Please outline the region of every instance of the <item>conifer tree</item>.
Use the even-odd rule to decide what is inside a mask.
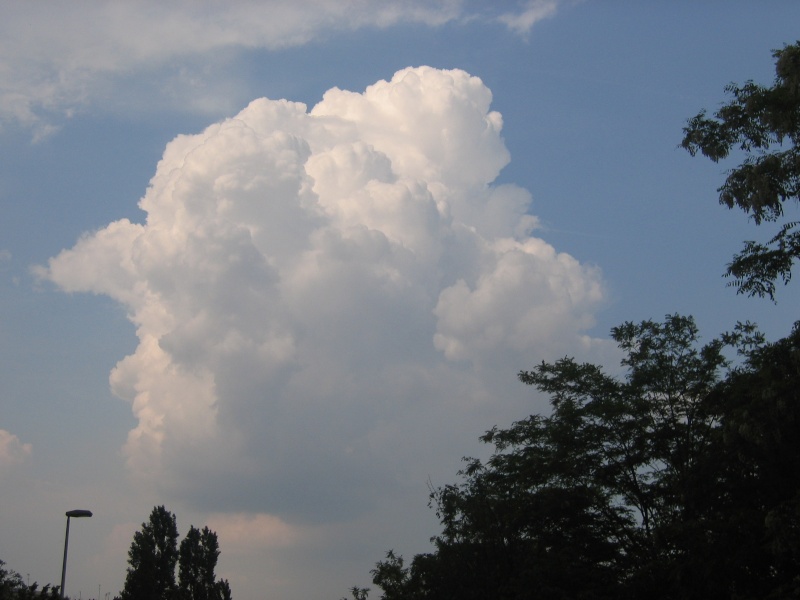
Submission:
[[[121,600],[174,600],[176,592],[175,569],[178,558],[178,550],[177,546],[178,532],[175,516],[163,506],[154,507],[148,522],[142,524],[142,529],[136,532],[128,553],[128,569],[124,588],[121,594]]]
[[[215,569],[220,552],[216,533],[205,526],[201,531],[192,526],[180,545],[179,554],[179,595],[182,600],[226,600],[230,598],[230,589],[227,580],[216,581]]]

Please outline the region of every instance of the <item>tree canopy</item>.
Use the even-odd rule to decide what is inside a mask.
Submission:
[[[220,551],[216,533],[205,527],[200,530],[191,525],[188,533],[178,546],[178,532],[175,515],[161,505],[153,508],[148,522],[142,524],[142,529],[136,532],[129,551],[129,564],[124,588],[120,600],[231,600],[231,592],[228,580],[216,580],[215,570]],[[175,579],[176,564],[179,571],[178,584]]]
[[[733,97],[709,118],[704,110],[688,121],[681,145],[694,156],[698,152],[716,162],[726,158],[737,146],[746,156],[739,166],[730,170],[724,183],[718,190],[720,204],[743,209],[758,225],[764,221],[778,221],[785,217],[785,203],[800,200],[800,68],[800,41],[774,52],[776,76],[773,86],[767,87],[749,81],[741,86],[730,84],[724,90]],[[791,220],[783,223],[777,233],[766,243],[748,241],[728,266],[727,273],[741,294],[775,297],[777,279],[789,283],[793,264],[800,256],[800,222]]]
[[[59,586],[52,586],[47,584],[40,588],[37,582],[31,584],[25,581],[19,573],[13,570],[6,569],[4,561],[0,560],[0,600],[55,600],[60,599]]]
[[[493,427],[481,439],[495,448],[489,460],[466,459],[460,482],[435,489],[430,497],[443,529],[433,540],[435,551],[415,556],[409,565],[391,551],[372,571],[374,584],[382,588],[384,600],[434,599],[609,598],[708,599],[800,597],[800,401],[800,328],[785,339],[770,345],[748,323],[703,345],[693,319],[672,314],[662,322],[625,323],[611,332],[624,354],[624,377],[612,377],[597,366],[566,358],[520,373],[520,380],[550,395],[551,414],[531,416],[504,429]],[[366,588],[353,588],[353,598],[366,598]]]
[[[178,533],[175,515],[162,506],[154,506],[148,521],[142,524],[142,529],[136,532],[128,553],[129,565],[123,591],[121,593],[122,600],[173,600],[176,592],[175,569],[178,558],[177,542]]]
[[[231,596],[228,580],[216,580],[215,569],[220,552],[216,533],[205,527],[201,530],[190,525],[190,530],[180,544],[179,555],[179,595],[181,600],[230,600]]]

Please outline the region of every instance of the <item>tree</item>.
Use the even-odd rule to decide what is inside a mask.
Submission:
[[[720,204],[742,209],[758,224],[767,221],[776,222],[784,217],[784,207],[787,202],[800,200],[800,62],[800,41],[773,52],[776,62],[776,77],[772,87],[765,87],[750,81],[741,86],[730,84],[724,89],[734,97],[709,119],[704,111],[689,120],[684,130],[682,145],[693,157],[698,151],[715,162],[726,158],[737,145],[747,156],[738,167],[730,170],[724,184],[718,189]],[[783,224],[775,235],[766,243],[746,241],[743,249],[728,266],[727,273],[739,293],[775,298],[775,283],[779,278],[786,284],[790,281],[792,265],[800,256],[800,221],[788,221]]]
[[[736,469],[729,469],[730,508],[725,516],[738,538],[747,542],[739,545],[728,544],[729,548],[741,548],[747,555],[745,563],[748,575],[739,585],[745,597],[800,598],[800,474],[800,352],[800,321],[788,337],[771,344],[760,345],[749,354],[747,364],[732,373],[716,393],[715,402],[724,404],[727,417],[723,423],[723,443]],[[746,590],[745,583],[751,584],[755,589]]]
[[[30,584],[26,583],[18,572],[6,569],[4,561],[0,560],[0,600],[56,600],[60,598],[59,587],[46,584],[40,590],[37,582]]]
[[[180,599],[185,600],[230,600],[230,587],[226,580],[216,581],[215,570],[220,552],[216,533],[205,527],[201,531],[190,525],[190,530],[180,544],[179,555],[179,583]]]
[[[216,533],[207,527],[200,530],[192,526],[178,548],[178,533],[175,516],[163,506],[153,507],[148,523],[142,523],[142,529],[136,532],[129,551],[129,564],[124,588],[121,594],[121,600],[231,600],[230,586],[227,580],[216,580],[215,570],[220,552]],[[179,586],[175,580],[175,566],[179,565]]]
[[[121,594],[122,600],[173,600],[176,594],[175,569],[178,558],[177,540],[178,534],[175,516],[162,505],[153,508],[148,522],[142,524],[142,529],[136,532],[128,553],[128,568],[124,588]]]
[[[459,483],[434,489],[430,498],[443,527],[432,552],[415,556],[409,566],[391,551],[372,571],[373,583],[383,590],[383,600],[445,599],[593,598],[714,599],[800,597],[800,379],[800,325],[789,338],[769,345],[749,323],[702,345],[693,319],[671,314],[662,322],[625,323],[611,332],[624,354],[624,376],[610,377],[600,367],[566,358],[520,373],[520,380],[551,396],[551,413],[527,417],[505,429],[492,428],[481,439],[495,448],[488,460],[467,459]],[[352,597],[363,600],[367,590],[354,587]],[[733,364],[732,349],[741,355]]]
[[[494,427],[481,438],[495,446],[495,453],[485,464],[472,459],[463,473],[467,480],[459,486],[444,486],[433,495],[444,529],[436,545],[458,555],[469,549],[478,561],[472,568],[481,575],[469,587],[491,582],[480,594],[511,598],[531,587],[542,591],[542,597],[580,597],[613,598],[645,588],[670,597],[707,597],[713,582],[694,577],[679,583],[665,571],[681,568],[680,559],[687,554],[693,533],[691,523],[705,511],[702,466],[712,443],[715,416],[705,411],[704,400],[719,380],[725,342],[717,339],[700,348],[697,329],[691,317],[669,316],[662,322],[626,323],[612,330],[612,336],[626,354],[623,364],[628,370],[623,381],[609,376],[597,366],[567,358],[520,373],[520,380],[550,395],[552,411],[548,416],[534,415],[503,430]]]

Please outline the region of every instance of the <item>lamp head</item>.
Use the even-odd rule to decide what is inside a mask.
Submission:
[[[81,517],[92,517],[92,512],[88,510],[80,509],[72,510],[66,512],[66,517],[72,517],[76,518]]]

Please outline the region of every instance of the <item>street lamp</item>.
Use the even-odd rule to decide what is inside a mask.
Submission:
[[[64,548],[60,594],[61,598],[64,598],[64,593],[65,579],[67,560],[68,545],[70,521],[71,517],[79,518],[84,517],[92,517],[92,512],[88,510],[78,509],[65,512],[67,518]]]

